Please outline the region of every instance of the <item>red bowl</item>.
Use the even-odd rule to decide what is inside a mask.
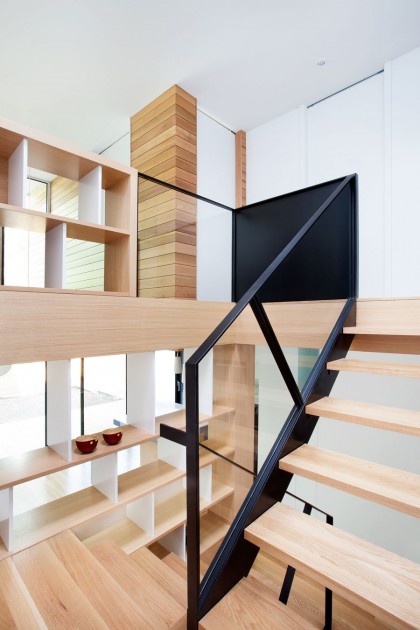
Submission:
[[[111,428],[103,431],[102,435],[106,443],[110,445],[114,445],[119,443],[121,441],[123,433],[120,428],[116,427],[117,428]]]
[[[75,440],[77,448],[79,449],[79,451],[85,454],[92,453],[96,448],[98,443],[98,439],[96,435],[84,435],[80,436]]]

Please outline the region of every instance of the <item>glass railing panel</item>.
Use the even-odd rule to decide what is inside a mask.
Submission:
[[[190,190],[176,190],[155,181],[139,176],[139,214],[138,231],[140,247],[139,260],[139,283],[140,297],[173,297],[190,298],[209,301],[231,301],[232,255],[232,211],[192,194],[188,194]],[[165,239],[167,235],[176,231],[176,241]]]
[[[213,450],[252,474],[256,474],[274,443],[294,405],[293,399],[270,349],[262,336],[257,334],[244,339],[244,343],[238,343],[230,328],[221,338],[210,353],[199,363],[199,401],[200,443]],[[254,317],[251,311],[250,323]],[[252,343],[255,339],[258,343]]]
[[[220,546],[230,526],[254,481],[254,476],[220,457],[211,453],[201,445],[199,449],[200,467],[200,574],[202,580],[204,574]]]
[[[342,299],[312,302],[290,302],[268,303],[263,305],[272,328],[286,360],[288,366],[300,390],[303,388],[321,350],[325,344],[332,329],[346,301]],[[257,323],[250,307],[247,307],[239,317],[233,327],[237,341],[244,343],[252,343],[258,346],[266,344],[263,334]]]
[[[255,427],[256,430],[255,472],[259,471],[282,427],[293,407],[294,403],[290,393],[271,352],[267,345],[257,345],[255,349]]]

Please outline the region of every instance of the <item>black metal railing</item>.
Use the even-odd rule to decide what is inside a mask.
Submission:
[[[283,496],[293,475],[279,471],[278,462],[281,456],[308,441],[318,420],[305,415],[305,405],[312,399],[329,393],[337,375],[326,371],[326,362],[330,357],[338,358],[346,355],[352,336],[342,337],[343,323],[351,324],[354,313],[354,304],[357,291],[357,175],[350,175],[339,182],[333,191],[244,294],[230,312],[185,364],[186,390],[186,432],[161,424],[161,436],[186,446],[187,478],[188,579],[188,605],[187,622],[189,630],[197,629],[199,619],[249,570],[258,550],[243,538],[245,527]],[[199,448],[205,446],[199,442],[199,396],[198,387],[199,365],[248,305],[250,305],[292,398],[294,405],[236,516],[200,584],[200,509],[199,486]],[[257,295],[260,290],[279,268],[345,189],[350,189],[351,207],[345,245],[349,254],[349,273],[345,283],[345,290],[348,298],[302,390],[298,386],[289,367],[263,305]],[[139,173],[139,177],[176,190],[174,186]],[[210,202],[192,192],[193,197]],[[227,210],[233,209],[216,203]]]
[[[191,471],[195,464],[193,447],[200,448],[195,437],[197,433],[191,417],[198,404],[198,391],[196,401],[192,385],[194,381],[190,375],[196,373],[186,363],[187,385],[187,431],[186,438],[187,454],[187,516],[188,538],[188,627],[192,629],[197,627],[198,620],[240,579],[247,574],[259,549],[242,538],[245,528],[276,502],[282,499],[293,475],[279,470],[278,463],[280,458],[309,440],[316,425],[316,419],[305,415],[305,407],[310,401],[329,394],[338,373],[326,371],[327,360],[345,357],[353,336],[349,335],[338,344],[344,325],[354,324],[354,308],[355,298],[348,298],[301,392],[303,403],[293,407],[229,529],[200,585],[199,580],[199,516],[195,495],[198,490],[198,475],[194,477]]]
[[[245,527],[258,513],[257,505],[282,454],[291,440],[299,420],[304,414],[304,407],[312,393],[314,385],[320,378],[327,359],[335,346],[344,324],[352,309],[357,287],[357,237],[356,233],[357,217],[353,216],[352,247],[353,260],[350,296],[301,393],[294,379],[263,306],[257,297],[258,292],[344,189],[348,186],[356,187],[356,176],[352,175],[345,178],[328,198],[276,257],[211,334],[186,363],[186,432],[172,432],[172,438],[186,445],[187,457],[187,516],[188,540],[188,629],[196,629],[199,620],[211,606],[218,599],[230,588],[229,578],[225,578],[223,586],[219,583],[243,533]],[[199,489],[199,409],[198,380],[200,363],[244,310],[247,305],[251,306],[259,325],[270,348],[295,404],[245,500],[209,568],[200,587],[200,512]],[[249,549],[248,554],[252,562],[254,550]],[[247,553],[242,553],[242,558],[246,557]]]

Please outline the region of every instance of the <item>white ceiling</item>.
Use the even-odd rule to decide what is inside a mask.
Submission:
[[[309,104],[382,69],[385,63],[420,45],[420,0],[148,0],[0,0],[0,116],[16,120],[99,151],[127,132],[129,117],[166,89],[176,83],[197,97],[199,107],[234,130],[248,130],[301,104]],[[321,68],[315,64],[322,57],[327,63]]]

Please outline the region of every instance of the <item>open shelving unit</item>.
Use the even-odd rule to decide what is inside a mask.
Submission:
[[[87,547],[91,548],[106,539],[110,539],[121,547],[128,554],[132,553],[142,546],[148,545],[176,531],[185,540],[186,506],[186,498],[185,489],[179,484],[170,495],[160,500],[158,493],[154,507],[152,528],[148,532],[129,518],[122,519],[121,521],[82,540]],[[201,499],[200,508],[202,514],[206,513],[210,508],[232,495],[234,490],[231,486],[215,483],[211,500]]]
[[[66,289],[66,239],[76,239],[83,242],[104,244],[103,292],[136,296],[137,236],[137,172],[133,169],[118,164],[108,159],[0,118],[0,225],[6,228],[18,229],[45,234],[45,289]],[[28,209],[27,188],[29,168],[77,183],[77,219],[55,214],[53,207],[49,213]]]
[[[98,447],[90,454],[80,454],[72,437],[71,406],[71,351],[50,355],[36,336],[36,350],[29,360],[46,361],[46,446],[23,454],[0,459],[0,560],[70,528],[88,547],[108,536],[129,552],[158,540],[168,549],[186,558],[186,456],[184,447],[160,437],[160,427],[163,423],[185,430],[185,412],[180,410],[155,417],[155,353],[151,350],[127,354],[126,425],[122,426],[123,436],[120,444],[110,446],[99,437]],[[0,227],[45,235],[45,286],[0,286],[0,296],[7,297],[7,291],[27,292],[31,309],[37,310],[38,293],[74,294],[72,298],[65,298],[65,310],[71,312],[76,301],[86,320],[84,304],[94,301],[80,296],[92,295],[93,289],[82,283],[78,290],[66,282],[66,270],[73,278],[79,251],[89,257],[98,243],[101,247],[95,255],[95,269],[103,274],[101,295],[136,297],[137,286],[137,199],[138,175],[136,170],[0,118]],[[235,407],[213,404],[213,353],[209,353],[200,368],[200,436],[212,451],[200,448],[200,491],[203,552],[213,547],[227,531],[228,523],[219,513],[228,513],[235,488],[234,474],[226,474],[226,459],[234,455],[237,442],[229,438],[235,412]],[[32,169],[47,175],[55,185],[55,206],[43,211],[30,208],[27,195],[27,182]],[[54,475],[59,489],[53,496],[47,492],[31,497],[32,488],[49,484]],[[30,340],[35,340],[30,309],[27,320],[18,332]],[[129,308],[135,301],[105,299],[114,314],[116,301]],[[106,355],[110,345],[107,338],[97,353]],[[71,471],[71,484],[61,483],[67,470]],[[193,348],[184,348],[185,361],[194,352]],[[119,353],[125,354],[127,350],[122,340],[118,346]],[[68,336],[71,323],[66,326],[62,338]],[[1,248],[5,229],[0,231]],[[100,314],[90,318],[95,324]],[[142,345],[142,350],[150,349],[150,344]],[[162,346],[158,340],[152,350]],[[52,356],[59,356],[60,360],[48,360]],[[52,295],[51,304],[60,298]],[[72,240],[69,254],[68,239]]]
[[[177,540],[176,549],[185,554],[185,479],[186,473],[185,448],[159,437],[159,427],[162,422],[172,423],[176,426],[185,426],[185,411],[181,410],[157,417],[151,416],[151,410],[154,406],[154,389],[150,387],[135,401],[132,386],[128,388],[127,419],[135,423],[122,426],[123,437],[118,445],[109,445],[99,436],[98,446],[92,454],[80,454],[73,440],[0,460],[0,507],[2,511],[0,553],[1,559],[70,528],[89,546],[105,537],[122,542],[123,550],[132,550],[169,536]],[[21,513],[13,514],[13,487],[81,464],[91,464],[91,485]],[[213,506],[232,495],[233,487],[213,478],[212,468],[219,459],[216,454],[200,448],[200,464],[203,482],[202,510],[204,514]],[[128,384],[136,383],[152,372],[154,367],[154,353],[143,353],[139,355],[131,355],[128,364]],[[118,475],[118,456],[123,450],[139,448],[140,466]],[[64,362],[55,362],[53,373],[57,390],[67,387],[68,365]],[[228,418],[235,412],[232,408],[215,405],[213,415],[202,414],[201,423],[209,424],[214,419]],[[225,457],[229,457],[235,452],[232,446],[210,439],[205,442],[211,449]],[[64,428],[70,416],[68,409],[52,407],[64,419],[62,423]],[[143,463],[142,448],[150,444],[153,456],[147,453]],[[63,455],[66,451],[70,454],[68,459]]]

